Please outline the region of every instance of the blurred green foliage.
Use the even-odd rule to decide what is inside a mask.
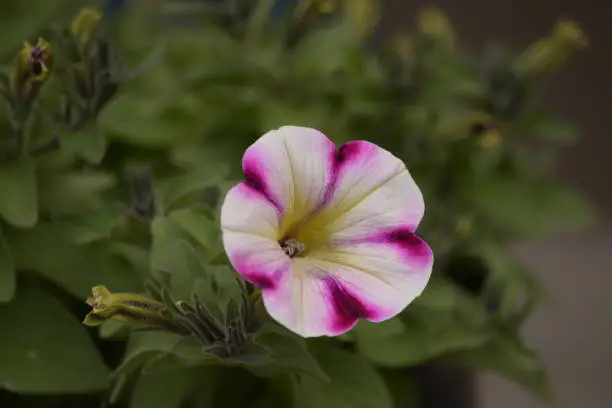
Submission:
[[[587,222],[591,211],[581,197],[551,177],[553,147],[575,141],[578,132],[534,103],[534,96],[546,75],[586,41],[575,24],[561,21],[552,33],[520,54],[498,49],[483,56],[466,54],[446,16],[436,9],[418,15],[416,29],[373,48],[368,39],[378,15],[376,1],[296,2],[271,19],[272,1],[156,1],[132,3],[122,14],[99,21],[94,14],[81,15],[78,24],[68,24],[82,3],[38,1],[3,3],[1,22],[5,105],[0,124],[0,387],[1,407],[106,406],[107,401],[134,408],[219,407],[385,407],[418,406],[418,391],[405,368],[438,361],[497,371],[545,398],[550,392],[544,369],[534,352],[520,340],[520,326],[543,295],[536,279],[505,249],[509,243]],[[403,158],[424,194],[428,209],[420,232],[436,253],[435,273],[427,290],[402,315],[378,325],[364,322],[339,339],[302,340],[273,325],[243,327],[240,348],[222,336],[202,341],[201,324],[217,321],[223,330],[259,317],[243,308],[257,307],[256,299],[240,298],[248,290],[227,266],[219,236],[218,211],[224,192],[239,178],[242,151],[267,130],[287,124],[317,127],[339,144],[354,139],[369,139]],[[111,320],[96,330],[80,325],[89,308],[83,302],[93,286],[104,285],[114,292],[143,292],[153,276],[169,278],[159,286],[148,286],[167,307],[183,302],[170,318],[181,320],[192,336],[162,331],[131,331]],[[28,69],[19,71],[31,91],[24,97],[15,97],[15,57],[25,39],[34,45],[39,35],[47,39],[54,61],[50,77],[38,82]],[[200,305],[217,310],[203,323]]]

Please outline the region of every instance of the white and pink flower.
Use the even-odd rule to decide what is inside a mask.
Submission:
[[[333,336],[347,332],[362,318],[375,322],[383,321],[397,315],[423,291],[429,279],[433,263],[433,254],[428,245],[414,233],[424,213],[424,201],[421,193],[402,161],[384,149],[365,141],[352,141],[338,148],[323,134],[315,129],[289,126],[268,132],[247,149],[243,158],[245,181],[233,187],[228,193],[222,208],[221,222],[225,249],[234,268],[246,279],[261,289],[264,304],[270,315],[281,324],[304,337]]]

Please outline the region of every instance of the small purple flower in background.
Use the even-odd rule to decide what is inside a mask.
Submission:
[[[380,323],[398,314],[423,291],[429,279],[433,263],[433,253],[427,244],[414,234],[424,212],[424,201],[421,193],[403,162],[384,149],[365,141],[352,141],[338,148],[323,134],[315,129],[288,126],[268,132],[247,149],[243,158],[245,181],[233,187],[228,193],[222,208],[221,221],[225,249],[233,266],[243,277],[262,290],[263,302],[270,315],[281,324],[304,337],[335,336],[347,332],[362,318]]]

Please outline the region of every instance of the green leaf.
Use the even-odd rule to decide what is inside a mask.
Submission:
[[[14,226],[20,228],[30,228],[34,226],[38,219],[38,199],[36,177],[36,168],[34,160],[30,158],[23,158],[17,161],[5,164],[0,167],[0,215],[8,222]]]
[[[406,326],[405,331],[387,336],[378,336],[374,333],[357,332],[357,350],[376,364],[387,367],[401,367],[419,364],[448,352],[460,349],[475,347],[484,343],[488,338],[488,332],[464,326],[457,318],[444,323],[436,322],[435,319],[444,318],[440,315],[430,314],[426,319],[435,320],[431,322],[410,316],[405,316]],[[377,330],[372,326],[371,331]]]
[[[126,262],[106,251],[101,247],[90,245],[76,246],[72,238],[72,230],[69,225],[58,223],[41,222],[35,228],[25,231],[13,229],[3,229],[5,237],[18,270],[35,271],[61,286],[77,297],[84,299],[91,294],[91,287],[98,285],[105,285],[117,292],[138,290],[141,285],[138,276]],[[37,256],[32,256],[34,251]]]
[[[264,390],[260,394],[258,399],[254,402],[253,407],[256,408],[280,408],[293,407],[293,389],[291,379],[289,376],[276,376],[278,377],[271,378],[266,381]]]
[[[539,234],[573,227],[582,226],[591,220],[593,211],[590,205],[579,195],[570,188],[560,185],[549,183],[537,183],[519,179],[502,179],[496,178],[487,183],[481,183],[471,192],[474,209],[483,214],[492,226],[503,228],[506,233],[523,234]]]
[[[162,216],[157,216],[151,223],[152,244],[151,253],[151,271],[159,271],[170,272],[175,263],[175,256],[174,252],[177,243],[185,238],[182,228],[175,222],[169,218]]]
[[[0,325],[4,333],[11,333],[0,337],[0,386],[17,393],[52,394],[82,393],[105,390],[108,386],[108,370],[83,326],[64,308],[60,302],[40,288],[26,285],[21,285],[16,299],[11,303],[0,307]]]
[[[553,117],[543,112],[533,112],[519,119],[519,130],[528,133],[534,133],[541,138],[564,145],[573,144],[579,137],[579,129],[575,126]]]
[[[207,188],[218,185],[226,178],[229,172],[229,165],[217,164],[211,168],[195,169],[185,174],[162,180],[156,182],[156,195],[162,207],[165,214],[173,209],[184,200],[196,195],[196,202],[199,197],[197,195],[201,195]]]
[[[44,173],[39,176],[39,201],[41,210],[46,210],[53,214],[78,214],[83,212],[83,208],[91,208],[99,203],[101,199],[100,194],[109,189],[115,185],[115,180],[113,176],[109,174],[98,172],[81,171],[72,173]]]
[[[130,408],[179,408],[185,401],[196,384],[196,380],[203,380],[206,378],[197,378],[195,370],[175,366],[173,370],[163,371],[165,372],[143,373],[136,384],[131,397],[130,404]],[[202,370],[198,370],[197,375],[205,374]]]
[[[419,391],[419,386],[413,378],[409,369],[404,369],[400,370],[386,370],[382,372],[385,382],[393,397],[395,408],[417,408],[421,407]]]
[[[268,366],[251,369],[252,372],[265,377],[285,372],[296,372],[306,374],[322,381],[329,381],[329,378],[314,358],[310,355],[305,340],[281,328],[273,329],[275,330],[265,332],[257,337],[256,343],[270,350],[271,356],[271,361]]]
[[[315,349],[314,355],[330,378],[331,382],[323,382],[309,376],[300,376],[296,384],[296,399],[301,405],[295,405],[302,407],[333,408],[392,408],[394,403],[382,377],[368,361],[359,355],[327,346]]]
[[[515,333],[499,333],[501,334],[484,346],[451,354],[444,359],[451,363],[465,365],[481,369],[490,370],[496,372],[509,379],[516,382],[541,398],[549,400],[551,396],[551,389],[545,369],[535,352],[527,348]]]
[[[538,300],[546,295],[546,291],[527,268],[516,260],[504,249],[489,243],[480,243],[472,247],[471,251],[482,259],[487,266],[489,271],[486,295],[497,300],[497,315],[507,323],[519,326],[529,314]]]
[[[171,268],[170,273],[171,296],[173,300],[177,301],[181,300],[186,301],[190,299],[195,287],[195,283],[198,279],[206,276],[203,266],[200,262],[196,252],[190,244],[184,240],[176,242],[172,245],[174,257]],[[201,299],[207,299],[211,296],[206,296]],[[208,294],[214,296],[213,292]]]
[[[128,337],[130,332],[130,327],[123,323],[112,319],[106,321],[100,326],[99,331],[99,336],[104,339],[123,339]]]
[[[65,133],[60,136],[62,148],[73,153],[76,157],[81,158],[92,164],[99,164],[102,160],[105,154],[107,144],[104,130],[96,124],[89,124],[84,128],[75,133]]]
[[[448,352],[478,346],[487,341],[490,335],[487,325],[487,314],[484,303],[468,295],[453,283],[441,278],[433,278],[428,286],[402,316],[402,320],[397,318],[377,324],[362,321],[352,332],[356,337],[357,350],[376,364],[387,367],[397,367],[410,366],[430,360]]]
[[[181,339],[180,335],[171,332],[155,331],[132,331],[128,343],[127,349],[121,364],[113,373],[114,376],[123,375],[127,375],[139,369],[156,358],[171,352]]]
[[[16,288],[16,283],[17,279],[15,265],[13,261],[12,256],[2,233],[2,229],[0,227],[0,303],[8,302],[12,300],[15,294]]]
[[[185,232],[206,249],[215,249],[221,244],[219,228],[217,224],[214,220],[214,215],[211,209],[204,205],[199,205],[187,209],[174,211],[167,216],[182,228]]]

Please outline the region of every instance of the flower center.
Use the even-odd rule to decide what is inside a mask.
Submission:
[[[285,254],[291,258],[293,258],[302,255],[306,250],[306,246],[302,243],[298,241],[294,238],[284,238],[279,243]]]

